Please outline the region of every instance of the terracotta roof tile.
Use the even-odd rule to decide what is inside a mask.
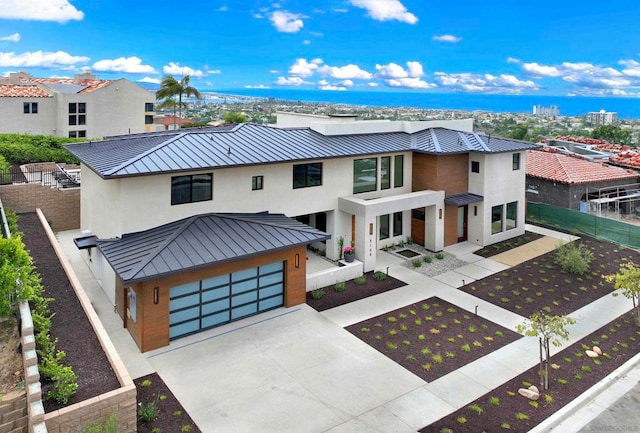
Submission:
[[[25,98],[29,97],[38,98],[51,97],[51,95],[36,85],[28,85],[6,84],[0,84],[0,97],[8,97]]]
[[[526,175],[530,176],[567,184],[582,184],[586,183],[608,181],[622,179],[638,179],[640,174],[632,170],[622,168],[594,162],[581,158],[575,157],[560,153],[535,150],[531,150],[527,152],[526,166]]]
[[[30,78],[28,82],[34,82],[44,84],[62,84],[77,85],[88,86],[82,90],[77,93],[88,93],[96,90],[109,84],[113,82],[112,80],[83,80],[79,82],[72,78]]]

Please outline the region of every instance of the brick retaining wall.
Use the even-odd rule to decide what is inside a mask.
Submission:
[[[61,189],[39,184],[0,185],[0,197],[5,207],[17,213],[28,213],[35,212],[37,208],[41,209],[52,228],[56,231],[80,229],[80,188]]]
[[[8,392],[0,398],[0,432],[5,433],[28,433],[27,418],[27,402],[26,393],[24,390]]]

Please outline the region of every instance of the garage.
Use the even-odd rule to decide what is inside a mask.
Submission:
[[[170,316],[169,320],[171,340],[218,326],[276,308],[284,306],[284,261],[273,263],[170,288]]]

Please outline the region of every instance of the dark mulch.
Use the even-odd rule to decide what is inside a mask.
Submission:
[[[146,423],[138,421],[137,428],[138,433],[151,433],[155,427],[161,432],[178,432],[187,431],[193,433],[201,433],[201,431],[196,425],[157,373],[154,373],[135,380],[138,401],[143,404],[149,403],[153,402],[158,409],[158,418],[154,421]],[[149,386],[141,386],[144,384]]]
[[[78,389],[69,401],[70,405],[121,387],[94,332],[56,255],[36,214],[31,213],[19,215],[19,229],[23,234],[23,242],[30,253],[42,281],[44,296],[56,299],[48,305],[55,314],[52,320],[51,335],[59,340],[55,348],[66,353],[63,363],[72,367],[77,376]],[[46,413],[64,406],[49,399],[44,404]],[[43,396],[53,386],[50,382],[42,382]]]
[[[532,232],[525,232],[524,234],[513,238],[486,246],[474,252],[474,254],[487,258],[504,252],[544,237],[543,235]]]
[[[640,351],[640,333],[630,314],[626,314],[551,357],[550,364],[558,369],[550,368],[549,391],[543,391],[539,384],[538,367],[534,367],[476,400],[465,407],[420,430],[422,432],[441,432],[450,430],[456,433],[467,433],[509,431],[523,432],[529,430],[540,423],[608,375]],[[518,388],[529,387],[530,383],[542,390],[537,409],[525,398],[518,394]],[[595,360],[587,357],[584,353],[585,349],[590,349],[597,344],[605,354]],[[479,406],[483,411],[479,414],[471,409],[472,404]],[[490,397],[498,397],[499,405],[490,403]],[[524,414],[529,419],[523,420],[516,418],[516,414]],[[531,344],[536,345],[536,341],[532,339]]]
[[[587,275],[580,276],[563,272],[554,261],[557,254],[553,251],[496,274],[463,286],[460,290],[526,317],[538,311],[544,311],[548,314],[557,315],[569,314],[612,292],[614,285],[603,280],[602,275],[614,274],[619,271],[619,265],[628,260],[640,264],[640,255],[637,251],[608,242],[586,237],[575,242],[586,245],[595,255]]]
[[[474,314],[438,298],[434,297],[358,323],[345,328],[350,332],[377,350],[423,379],[430,382],[492,352],[497,349],[518,339],[520,335]]]
[[[307,292],[307,304],[318,311],[322,311],[378,294],[401,287],[406,285],[406,283],[387,275],[384,280],[375,280],[373,271],[365,274],[365,284],[361,285],[356,284],[353,280],[346,282],[346,289],[342,292],[337,292],[333,285],[322,289],[325,294],[321,299],[313,299],[312,292]]]

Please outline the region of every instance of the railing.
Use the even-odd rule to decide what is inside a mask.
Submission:
[[[80,186],[80,169],[66,169],[60,166],[56,166],[56,168],[42,168],[22,166],[23,167],[11,167],[5,170],[0,170],[0,185],[19,184],[39,184],[59,188],[71,188]]]

